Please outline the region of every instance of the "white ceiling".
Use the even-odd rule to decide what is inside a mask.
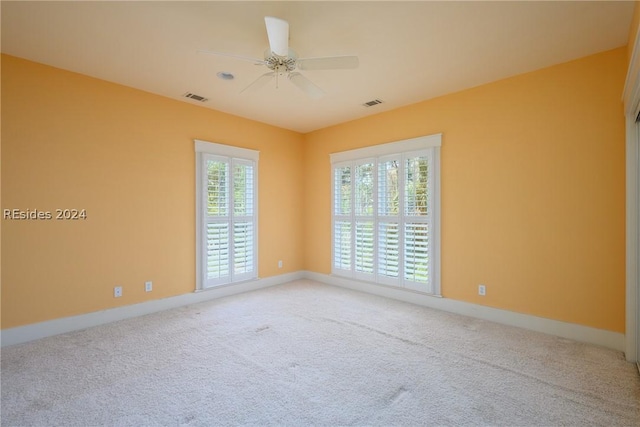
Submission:
[[[362,117],[621,46],[626,45],[633,11],[633,2],[341,2],[189,2],[1,2],[1,49],[5,53],[300,132],[306,132]],[[287,81],[240,94],[241,90],[268,70],[245,61],[197,53],[200,48],[262,59],[268,44],[264,21],[266,15],[283,18],[290,23],[290,46],[302,57],[359,55],[360,67],[352,70],[310,70],[301,72],[327,93],[321,100],[312,100]],[[180,97],[187,91],[209,98],[204,104]],[[218,71],[234,73],[235,79],[228,82],[215,77]],[[365,109],[361,104],[376,98],[383,100],[383,104]]]

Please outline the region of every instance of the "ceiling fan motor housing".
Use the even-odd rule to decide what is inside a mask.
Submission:
[[[270,69],[280,74],[291,73],[296,67],[297,54],[290,48],[288,56],[280,56],[274,53],[268,48],[265,52],[265,65]]]

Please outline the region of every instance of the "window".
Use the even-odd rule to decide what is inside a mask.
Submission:
[[[196,181],[197,265],[198,289],[204,289],[220,285],[257,278],[257,170],[258,152],[224,145],[195,141],[197,177]]]
[[[338,153],[331,154],[333,195],[332,206],[332,274],[388,285],[397,286],[432,294],[440,294],[439,199],[439,163],[441,138],[440,134]]]

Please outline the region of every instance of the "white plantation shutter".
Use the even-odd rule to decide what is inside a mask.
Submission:
[[[378,215],[381,217],[391,217],[398,218],[399,213],[400,193],[400,158],[395,156],[391,158],[383,158],[378,161]]]
[[[206,235],[205,239],[206,251],[206,281],[210,283],[223,283],[229,280],[231,274],[230,263],[229,214],[229,164],[226,158],[207,155],[204,162],[205,198],[206,202],[205,211],[205,221]]]
[[[374,271],[374,221],[356,221],[355,238],[355,272],[368,275],[373,275]]]
[[[404,265],[405,279],[416,284],[429,283],[429,263],[430,259],[429,254],[429,241],[428,224],[418,223],[416,224],[405,224],[404,241],[405,252],[404,259]]]
[[[336,216],[347,217],[351,214],[351,204],[352,206],[351,197],[351,166],[339,166],[334,169],[334,212]]]
[[[352,249],[353,245],[351,216],[352,212],[352,168],[348,165],[337,165],[333,171],[333,214],[334,219],[333,236],[333,271],[350,271],[352,267]]]
[[[233,199],[234,207],[234,211],[232,220],[233,224],[233,270],[235,281],[255,277],[254,271],[255,267],[254,258],[254,243],[255,239],[253,214],[254,210],[254,195],[255,191],[254,176],[254,169],[252,163],[249,161],[237,159],[233,159],[234,183]]]
[[[229,227],[228,223],[207,223],[206,230],[206,274],[207,280],[224,280],[230,276],[230,256],[229,233]]]
[[[419,155],[413,156],[410,154],[405,155],[405,169],[404,173],[405,177],[404,186],[405,193],[404,204],[404,212],[406,216],[423,217],[428,214],[428,205],[427,201],[429,192],[429,188],[428,184],[430,180],[429,175],[431,156],[425,155]]]
[[[238,159],[233,159],[234,168],[234,193],[233,197],[234,207],[234,214],[237,218],[241,216],[250,217],[253,215],[254,207],[254,194],[255,186],[253,165],[249,161]]]
[[[332,273],[388,285],[399,286],[427,293],[439,294],[439,158],[440,134],[340,153],[332,155],[333,200],[332,204],[333,238],[333,256]]]
[[[228,163],[223,159],[210,157],[206,163],[207,203],[206,212],[208,217],[226,217],[228,214],[228,195],[229,191],[228,180]]]
[[[348,221],[336,221],[334,229],[334,269],[349,271],[351,268],[352,241],[351,234],[351,223]]]
[[[399,155],[391,155],[378,159],[378,226],[378,251],[377,255],[378,261],[378,282],[386,284],[397,284],[400,271],[401,252],[400,215],[400,209],[401,159]]]
[[[221,145],[196,141],[197,163],[200,178],[197,183],[199,191],[197,220],[199,224],[197,238],[199,245],[198,268],[200,272],[198,288],[202,289],[214,286],[257,278],[257,217],[256,212],[257,202],[257,152]],[[233,157],[238,154],[248,154],[249,159]],[[210,154],[210,152],[220,152],[221,154]]]
[[[375,174],[374,164],[372,160],[355,166],[355,189],[354,212],[357,217],[369,218],[373,218],[374,210],[374,196]]]
[[[395,281],[386,280],[387,277],[396,279],[399,275],[400,259],[400,236],[398,223],[394,223],[380,222],[378,228],[379,237],[378,240],[378,272],[381,282],[393,284]]]
[[[376,180],[375,167],[375,159],[369,159],[354,163],[354,169],[354,205],[355,237],[354,253],[355,261],[354,269],[356,277],[366,280],[372,280],[374,274],[375,230],[375,184]]]
[[[408,153],[404,154],[404,216],[405,220],[404,229],[404,272],[405,286],[414,289],[432,292],[430,276],[432,258],[430,254],[432,250],[429,231],[433,221],[431,214],[431,204],[428,198],[433,191],[432,158],[431,152],[426,152]]]
[[[254,239],[253,226],[252,222],[235,222],[233,228],[233,243],[234,275],[237,276],[245,274],[251,274],[253,271],[254,262],[253,253],[253,243]]]

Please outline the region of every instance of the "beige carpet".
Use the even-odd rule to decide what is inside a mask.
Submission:
[[[468,318],[305,280],[2,349],[1,371],[2,426],[88,426],[93,425],[144,426],[284,425],[288,426],[389,425],[415,426],[426,425],[591,426],[640,426],[640,380],[634,365],[626,362],[621,353],[560,338]]]

